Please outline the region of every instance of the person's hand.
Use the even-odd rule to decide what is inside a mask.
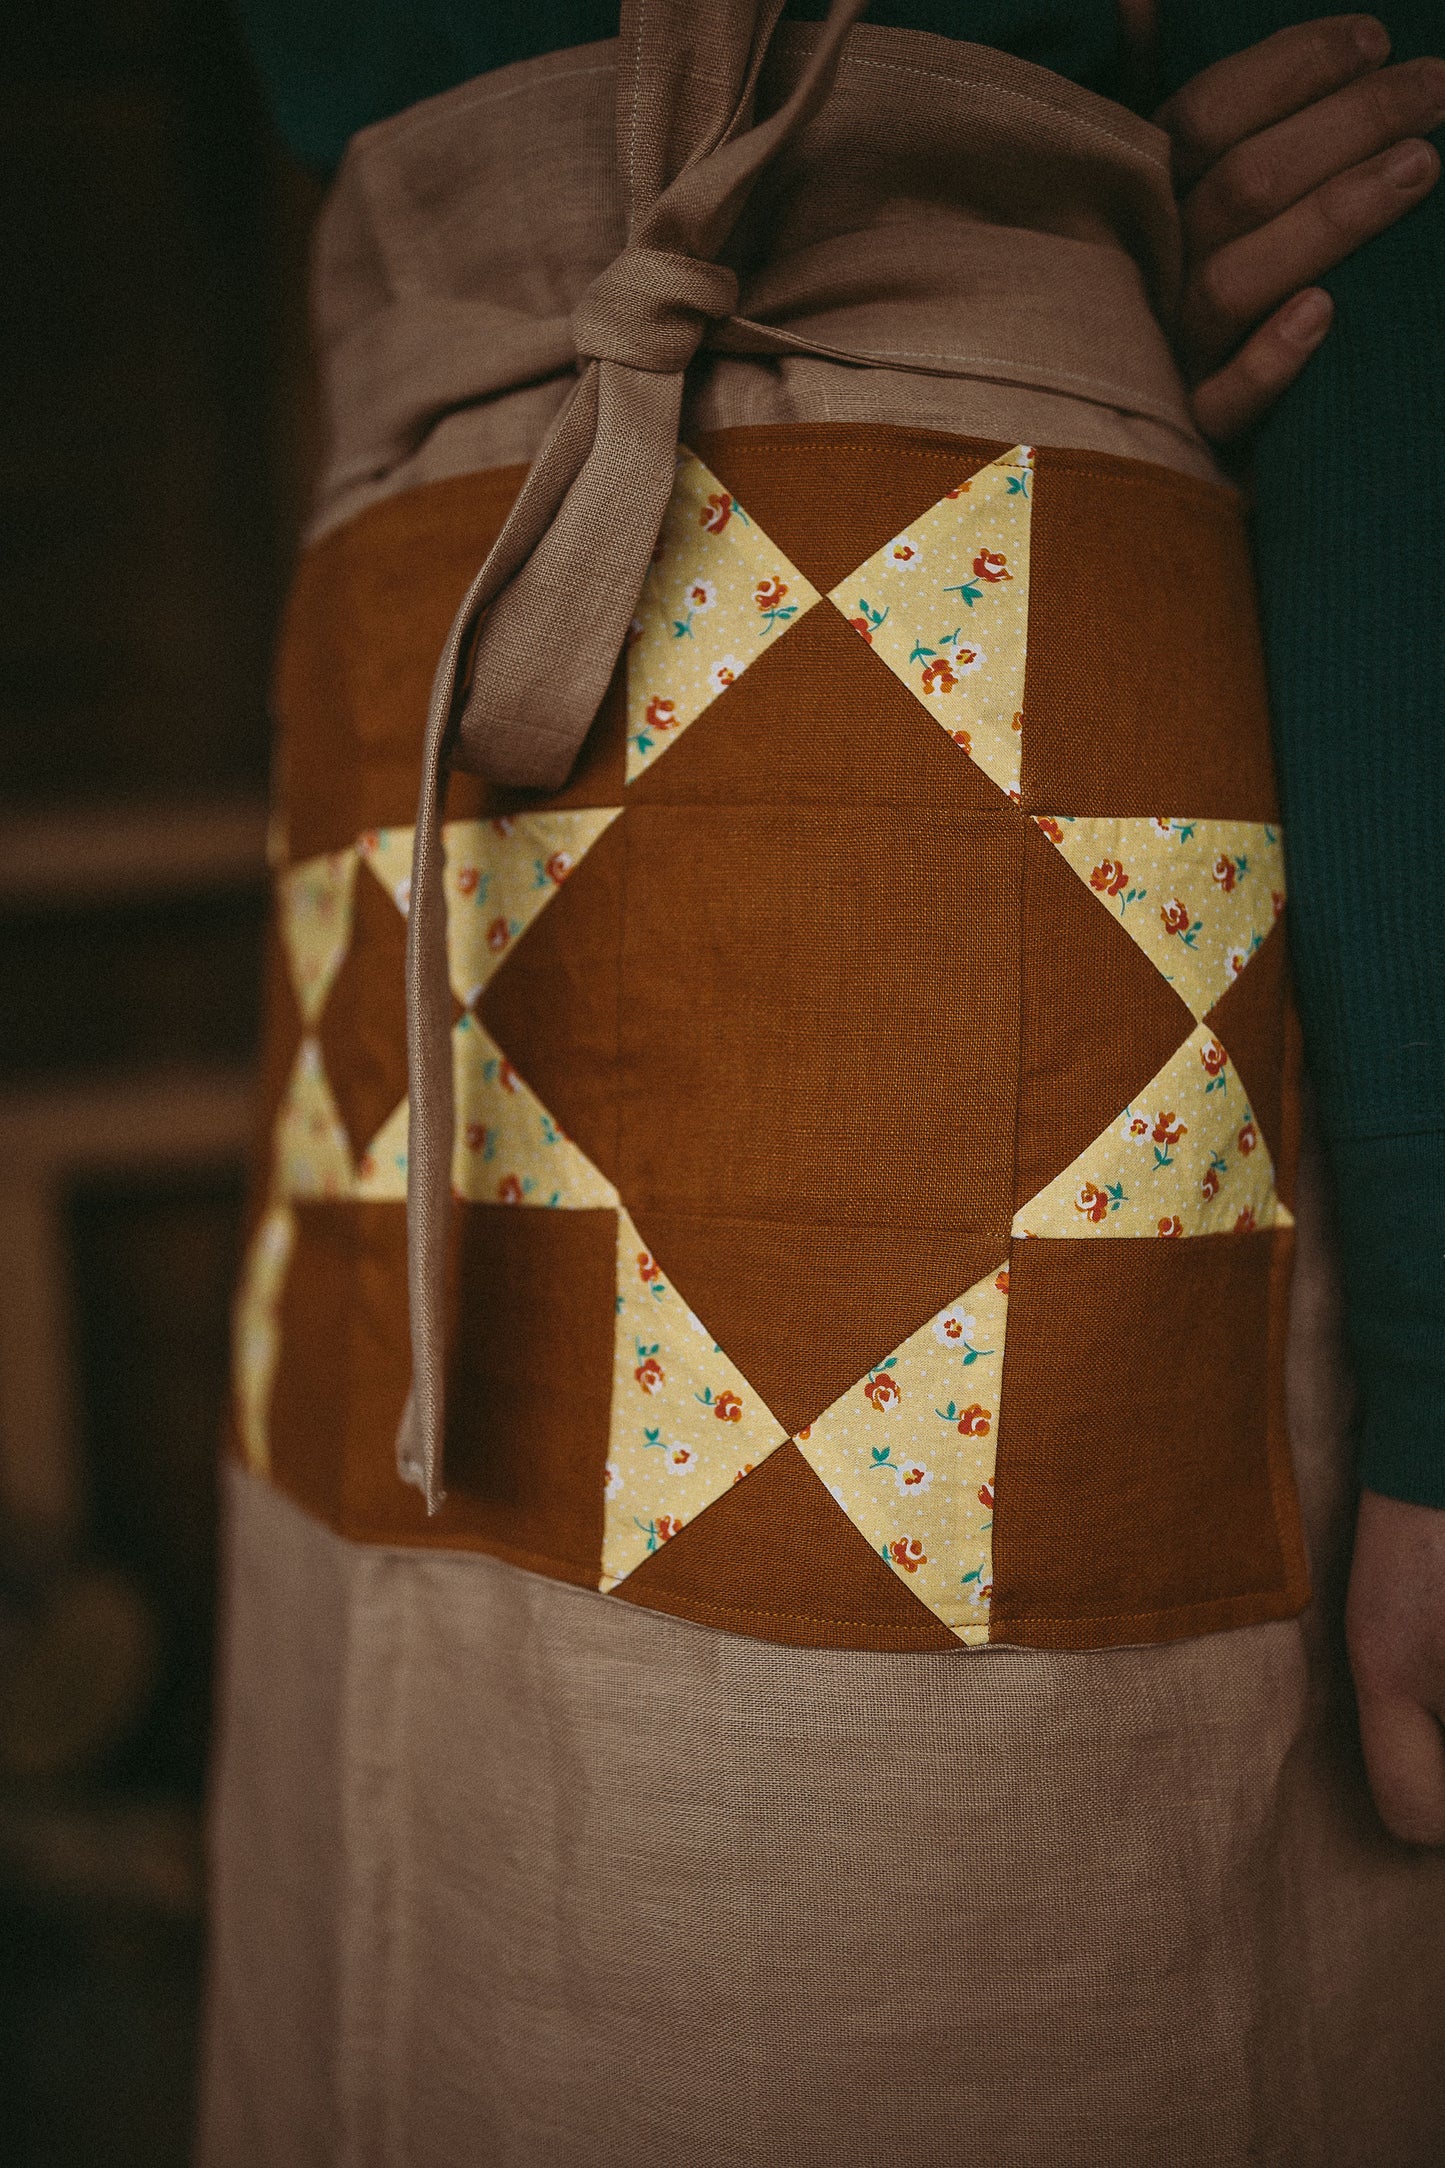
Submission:
[[[1361,1496],[1347,1609],[1347,1634],[1368,1777],[1379,1813],[1390,1833],[1408,1844],[1445,1845],[1445,1575],[1445,1510],[1405,1503],[1367,1490]]]
[[[1289,28],[1206,69],[1179,90],[1154,117],[1172,138],[1184,229],[1185,275],[1179,328],[1196,423],[1204,435],[1223,444],[1252,426],[1297,376],[1330,327],[1334,308],[1328,294],[1313,282],[1399,218],[1432,190],[1440,171],[1440,158],[1424,136],[1445,121],[1445,61],[1426,58],[1386,68],[1390,36],[1375,18],[1356,15],[1323,19]]]

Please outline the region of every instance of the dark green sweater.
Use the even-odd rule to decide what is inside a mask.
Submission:
[[[1290,860],[1292,951],[1312,1078],[1331,1158],[1344,1240],[1348,1320],[1362,1396],[1361,1479],[1388,1494],[1445,1508],[1445,985],[1432,883],[1445,868],[1445,783],[1441,769],[1445,688],[1445,369],[1445,186],[1329,278],[1338,320],[1324,347],[1260,430],[1255,448],[1255,537]],[[238,0],[281,130],[304,163],[330,170],[356,129],[510,61],[617,34],[616,0],[256,0]],[[1112,0],[875,0],[867,19],[1000,46],[1107,94],[1119,95],[1121,50]],[[1320,11],[1281,0],[1162,0],[1164,59],[1170,88],[1215,59]],[[1381,9],[1400,59],[1438,48],[1445,36],[1438,0],[1387,0]],[[821,17],[823,0],[793,0],[789,14]]]

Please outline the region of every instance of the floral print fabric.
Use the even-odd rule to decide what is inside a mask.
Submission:
[[[350,942],[357,855],[355,848],[305,861],[280,876],[278,883],[278,914],[281,936],[303,1023],[310,1029],[318,1020]]]
[[[1284,855],[1280,829],[1270,824],[1160,817],[1121,819],[1080,818],[1036,815],[1037,824],[1102,905],[1110,910],[1197,1017],[1202,1019],[1257,952],[1285,905]]]
[[[280,1353],[279,1306],[296,1234],[294,1214],[284,1205],[274,1205],[261,1217],[243,1263],[233,1327],[233,1361],[238,1427],[246,1460],[253,1473],[266,1474],[269,1470],[269,1405]]]
[[[992,1576],[993,1483],[1008,1298],[1008,1267],[1003,1263],[917,1331],[797,1436],[796,1443],[837,1502],[894,1572],[965,1644],[982,1644],[988,1637]]]
[[[319,1042],[310,1035],[301,1041],[278,1119],[275,1143],[278,1192],[286,1197],[336,1200],[352,1195],[353,1173],[350,1147],[330,1085],[326,1079]]]
[[[601,1588],[609,1590],[776,1449],[787,1436],[769,1410],[668,1281],[625,1209],[619,1209],[612,1421],[604,1490],[605,1509]]]
[[[835,588],[829,596],[864,641],[926,707],[958,746],[1012,799],[1019,799],[1029,586],[1029,557],[1033,452],[1021,444],[959,485]]]
[[[620,808],[518,814],[489,821],[449,823],[443,830],[449,968],[452,990],[465,1008],[473,1004],[514,943],[537,916],[579,860],[616,817]]]
[[[1018,1211],[1013,1231],[1016,1236],[1173,1238],[1226,1233],[1248,1233],[1278,1224],[1287,1216],[1276,1194],[1271,1158],[1235,1069],[1217,1036],[1201,1024],[1144,1091],[1073,1163]]]
[[[633,625],[627,664],[627,782],[631,782],[785,630],[820,599],[816,590],[782,554],[710,471],[685,448],[679,455],[676,484]]]
[[[453,1032],[456,1113],[452,1187],[457,1196],[471,1201],[564,1208],[614,1207],[617,1191],[560,1130],[474,1014],[461,1016]]]

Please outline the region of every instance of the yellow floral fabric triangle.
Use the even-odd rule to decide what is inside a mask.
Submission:
[[[274,1205],[263,1215],[248,1249],[242,1271],[233,1324],[233,1350],[237,1419],[245,1461],[253,1473],[266,1475],[270,1468],[269,1429],[270,1404],[280,1352],[279,1306],[296,1237],[295,1217],[286,1205]]]
[[[627,661],[627,782],[633,781],[785,631],[822,598],[695,455],[683,447],[679,452],[676,482],[631,630]]]
[[[309,1036],[301,1041],[276,1126],[276,1181],[280,1195],[296,1199],[343,1199],[353,1194],[353,1172],[349,1142],[323,1064],[320,1044]]]
[[[618,1210],[617,1290],[611,1430],[605,1480],[601,1590],[609,1590],[786,1440],[786,1432],[670,1284],[625,1210]]]
[[[368,831],[359,838],[358,849],[362,859],[404,917],[409,913],[412,867],[414,829],[409,826]]]
[[[303,1024],[308,1030],[317,1024],[351,938],[357,851],[351,848],[305,861],[281,875],[277,884],[279,927]]]
[[[561,1130],[474,1015],[460,1017],[453,1033],[456,1121],[452,1179],[455,1195],[473,1201],[578,1209],[615,1207],[618,1193]]]
[[[962,1641],[973,1646],[987,1642],[992,1591],[993,1484],[1008,1301],[1008,1270],[1003,1264],[930,1320],[797,1436],[797,1445],[848,1517],[907,1586]]]
[[[464,1008],[474,1002],[517,938],[526,930],[594,842],[618,815],[619,807],[517,814],[491,820],[450,823],[443,830],[449,969],[452,988]]]
[[[1276,1193],[1271,1157],[1251,1111],[1241,1079],[1217,1037],[1200,1025],[1131,1105],[1058,1176],[1018,1211],[1012,1230],[1017,1237],[1189,1237],[1230,1232],[1246,1233],[1289,1221]]]
[[[1022,713],[1027,641],[1033,451],[1020,444],[960,484],[840,583],[828,598],[893,673],[919,698],[954,741],[1015,802],[1020,796]]]
[[[1203,1018],[1256,953],[1286,904],[1282,833],[1274,824],[1171,818],[1086,818],[1035,816],[1040,828],[1100,902],[1119,916],[1122,925],[1199,1020]]]

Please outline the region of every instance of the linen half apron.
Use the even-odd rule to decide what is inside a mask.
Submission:
[[[468,305],[563,320],[623,241],[610,133],[616,49],[595,46],[502,71],[365,133],[346,158],[318,237],[318,324],[333,443],[277,666],[281,754],[264,1153],[238,1310],[228,1695],[220,1769],[207,2160],[448,2162],[927,2163],[1309,2163],[1347,2128],[1352,2161],[1410,2162],[1445,2132],[1437,2067],[1445,1878],[1371,1829],[1328,1606],[1313,1607],[1285,1407],[1291,1361],[1317,1570],[1333,1603],[1344,1521],[1343,1420],[1317,1184],[1298,1189],[1300,1083],[1286,987],[1285,862],[1242,509],[1193,433],[1158,321],[1173,233],[1164,142],[1134,117],[1021,62],[918,34],[855,30],[829,100],[760,182],[735,254],[755,315],[782,267],[812,262],[808,340],[892,355],[898,367],[709,355],[692,370],[671,498],[620,666],[569,781],[545,795],[452,778],[443,833],[454,1092],[445,1499],[434,1515],[398,1475],[394,1443],[408,1387],[404,962],[421,729],[435,656],[568,382],[485,382]],[[841,269],[881,239],[939,276],[908,309]],[[810,46],[802,29],[776,39],[761,102],[778,102]]]

